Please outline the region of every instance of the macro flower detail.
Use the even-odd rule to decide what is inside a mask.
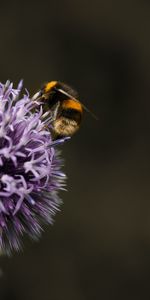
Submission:
[[[52,116],[47,114],[43,114],[41,105],[30,99],[28,92],[21,98],[20,94],[22,87],[22,82],[19,83],[17,89],[13,89],[13,85],[9,81],[4,84],[0,83],[0,248],[3,253],[10,254],[12,250],[19,250],[21,247],[21,236],[26,233],[33,239],[37,239],[41,233],[43,224],[52,223],[54,215],[59,208],[61,201],[58,195],[59,190],[64,189],[66,176],[61,170],[62,160],[55,146],[64,142],[66,139],[53,140],[49,129],[51,125]]]

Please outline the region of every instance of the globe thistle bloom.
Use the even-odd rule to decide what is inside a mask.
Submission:
[[[58,190],[64,189],[65,181],[65,175],[61,170],[62,161],[60,158],[55,146],[63,142],[65,139],[53,141],[49,128],[52,116],[47,117],[42,112],[41,106],[36,110],[37,103],[29,98],[28,91],[21,99],[20,92],[22,86],[22,82],[18,85],[17,89],[13,89],[13,85],[8,82],[4,85],[0,82],[0,248],[3,253],[10,254],[12,250],[19,250],[21,247],[21,237],[26,232],[30,237],[34,239],[38,238],[42,230],[42,225],[50,223],[51,225],[53,216],[59,208],[61,202],[58,196]]]

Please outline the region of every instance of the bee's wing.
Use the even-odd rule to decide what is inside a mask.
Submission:
[[[83,106],[84,110],[91,114],[91,115],[94,119],[99,120],[99,118],[90,110],[81,102],[82,106]]]
[[[81,104],[86,111],[91,114],[91,116],[97,120],[98,120],[98,117],[92,112],[81,102],[77,99],[70,95],[70,94],[63,90],[58,88],[57,90],[68,97],[70,97],[70,99],[72,99],[76,101],[77,102],[81,103]]]

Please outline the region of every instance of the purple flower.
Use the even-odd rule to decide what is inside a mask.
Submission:
[[[26,232],[30,237],[34,239],[38,238],[42,230],[42,224],[52,223],[52,218],[58,209],[61,202],[58,196],[58,191],[64,189],[66,176],[61,170],[62,162],[55,148],[56,145],[62,143],[64,139],[53,141],[49,129],[52,116],[43,115],[41,105],[36,109],[38,104],[32,101],[27,92],[20,100],[20,91],[23,85],[21,81],[17,89],[13,89],[9,81],[4,85],[0,83],[0,248],[3,253],[10,254],[12,250],[19,250],[21,247],[21,237]]]

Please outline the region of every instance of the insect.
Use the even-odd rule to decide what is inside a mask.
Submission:
[[[42,101],[43,112],[50,111],[53,113],[53,131],[55,137],[61,137],[72,136],[80,127],[82,119],[84,109],[89,111],[78,99],[78,93],[68,85],[62,82],[58,81],[51,81],[43,85],[40,91],[33,96],[32,100],[38,100]]]

